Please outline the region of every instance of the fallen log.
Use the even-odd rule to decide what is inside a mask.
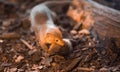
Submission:
[[[104,37],[113,38],[115,39],[117,44],[120,46],[120,13],[119,11],[108,7],[100,4],[94,1],[90,0],[75,0],[71,3],[73,4],[69,7],[68,13],[67,11],[67,15],[77,22],[80,23],[78,22],[82,22],[83,26],[83,28],[86,28],[90,30],[92,26],[92,30],[96,31],[98,33],[99,37],[103,39]]]
[[[95,22],[94,29],[98,31],[99,33],[100,34],[106,36],[110,37],[108,36],[113,37],[120,38],[120,12],[114,9],[101,5],[93,1],[89,1],[88,0],[89,4],[90,2],[93,8],[93,12],[94,16],[93,16],[95,20]],[[102,30],[103,30],[103,32],[99,31]],[[99,16],[96,16],[97,15]]]

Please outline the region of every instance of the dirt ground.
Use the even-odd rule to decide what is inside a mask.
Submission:
[[[61,28],[63,35],[64,38],[68,38],[71,39],[73,46],[73,52],[67,55],[61,56],[63,55],[56,55],[49,57],[45,57],[46,53],[42,50],[37,42],[36,43],[35,35],[30,29],[30,23],[28,19],[30,9],[34,6],[40,3],[46,1],[44,0],[0,0],[0,48],[0,72],[120,72],[120,48],[117,47],[115,43],[114,39],[108,38],[107,37],[105,41],[103,40],[101,41],[96,33],[85,30],[85,34],[80,33],[83,29],[82,30],[81,24],[77,24],[70,18],[65,14],[69,6],[69,5],[64,6],[60,11],[61,12],[57,12],[58,19],[54,22]]]

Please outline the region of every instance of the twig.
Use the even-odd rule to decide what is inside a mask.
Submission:
[[[89,68],[80,67],[76,68],[81,71],[81,70],[84,71],[94,71],[94,69],[93,68]]]
[[[20,35],[16,33],[5,33],[1,35],[0,34],[0,38],[5,39],[11,39],[16,38],[20,38]]]
[[[22,39],[19,40],[24,44],[30,49],[32,49],[30,50],[34,49],[28,42]]]
[[[72,63],[64,70],[62,71],[64,72],[68,72],[72,70],[78,65],[82,58],[83,57],[79,57],[75,59],[74,59]]]

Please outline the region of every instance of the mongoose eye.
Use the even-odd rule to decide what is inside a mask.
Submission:
[[[58,40],[55,41],[58,42]]]

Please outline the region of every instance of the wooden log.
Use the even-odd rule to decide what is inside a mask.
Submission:
[[[94,1],[90,0],[74,0],[72,4],[69,8],[68,13],[67,11],[67,15],[77,22],[82,22],[83,26],[83,28],[91,29],[90,28],[92,27],[94,31],[96,31],[99,35],[102,38],[107,37],[111,38],[115,38],[119,43],[118,45],[120,45],[120,11],[116,10],[100,4]]]
[[[93,18],[94,16],[95,21],[94,28],[100,35],[105,36],[117,38],[120,38],[120,12],[114,9],[110,8],[106,6],[101,5],[93,1],[88,0],[88,4],[89,2],[92,6]]]

